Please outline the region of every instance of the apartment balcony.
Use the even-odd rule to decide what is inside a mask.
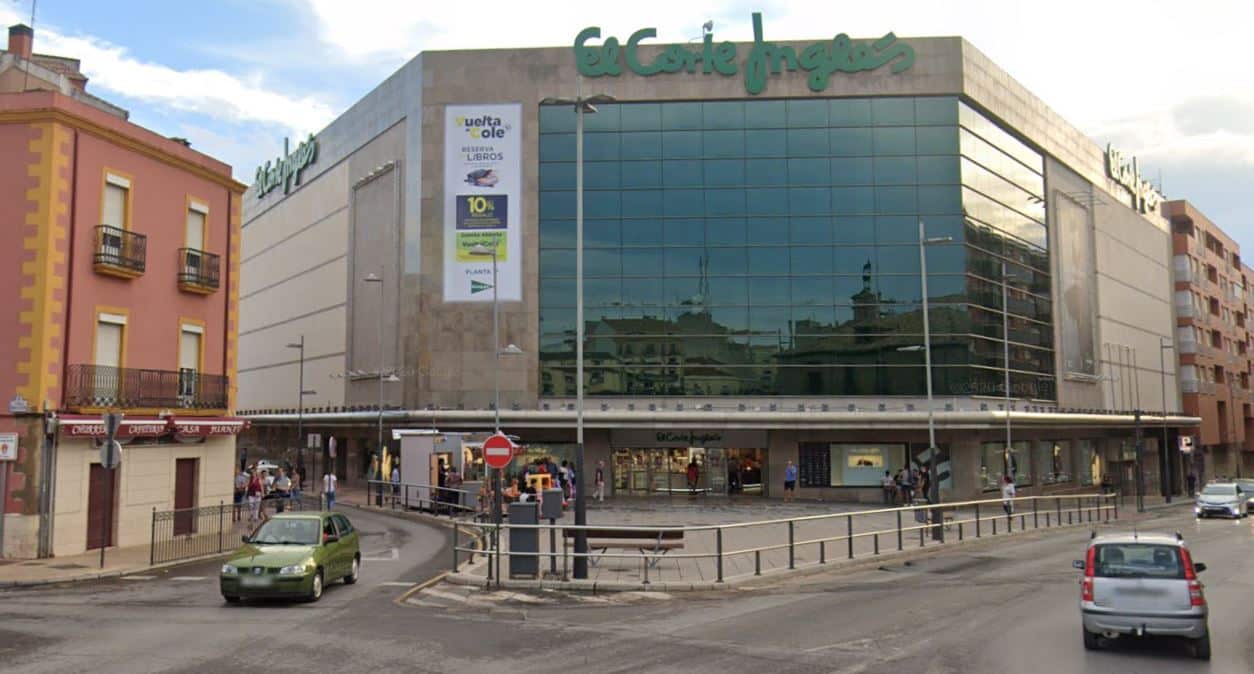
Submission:
[[[1199,345],[1197,341],[1193,340],[1179,340],[1177,344],[1180,354],[1196,354],[1199,350]]]
[[[227,409],[228,377],[221,375],[209,375],[190,370],[171,371],[79,364],[67,366],[65,386],[65,406],[73,410],[107,408],[134,409],[205,410],[223,410]]]
[[[1203,382],[1196,380],[1181,380],[1181,389],[1183,393],[1190,394],[1214,395],[1216,392],[1216,384],[1209,382]]]
[[[122,278],[135,278],[143,275],[145,271],[146,253],[146,236],[108,225],[100,225],[95,228],[93,263],[95,272]]]
[[[1181,318],[1192,318],[1197,316],[1197,312],[1191,304],[1176,304],[1175,307],[1177,316]]]
[[[178,252],[178,283],[180,290],[201,294],[210,294],[217,291],[220,285],[220,259],[218,255],[195,249],[187,248],[181,248]]]

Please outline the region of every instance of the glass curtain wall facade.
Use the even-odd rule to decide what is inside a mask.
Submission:
[[[610,104],[585,117],[585,384],[588,395],[862,395],[924,395],[923,353],[900,349],[922,344],[921,290],[917,222],[924,219],[929,237],[952,236],[952,243],[927,247],[935,388],[939,394],[1003,395],[1002,264],[1009,287],[1012,395],[1051,398],[1053,389],[1039,379],[1053,374],[1050,286],[1041,157],[954,97],[774,100]],[[574,395],[575,313],[575,118],[571,106],[541,106],[539,156],[541,396]]]

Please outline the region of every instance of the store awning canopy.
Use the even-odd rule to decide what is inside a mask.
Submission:
[[[151,416],[124,417],[117,434],[119,438],[160,437],[171,433],[184,437],[199,437],[237,435],[248,427],[250,423],[247,419],[228,417],[187,418]],[[63,437],[82,438],[102,438],[106,436],[104,422],[100,416],[84,415],[64,415],[59,418],[59,427]]]

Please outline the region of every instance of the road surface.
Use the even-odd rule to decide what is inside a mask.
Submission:
[[[1098,653],[1083,650],[1077,609],[1078,577],[1070,562],[1082,555],[1088,532],[1077,529],[949,551],[908,564],[898,562],[876,569],[781,580],[761,590],[696,595],[637,594],[594,598],[548,593],[538,597],[475,593],[439,585],[414,594],[409,603],[396,601],[411,583],[424,582],[447,567],[447,530],[369,513],[348,512],[365,536],[363,578],[357,586],[331,586],[318,604],[223,605],[216,588],[216,564],[182,567],[149,579],[108,581],[0,592],[0,671],[36,673],[89,669],[94,672],[355,671],[498,672],[795,672],[941,673],[1204,672],[1247,674],[1254,669],[1254,520],[1196,522],[1181,508],[1141,525],[1143,530],[1182,531],[1199,561],[1205,561],[1214,655],[1210,663],[1192,660],[1183,646],[1170,642],[1131,643]]]

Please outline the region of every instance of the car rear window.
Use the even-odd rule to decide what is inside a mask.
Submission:
[[[1119,543],[1096,545],[1095,575],[1099,577],[1117,578],[1185,578],[1184,569],[1178,546],[1168,545],[1136,543]]]

